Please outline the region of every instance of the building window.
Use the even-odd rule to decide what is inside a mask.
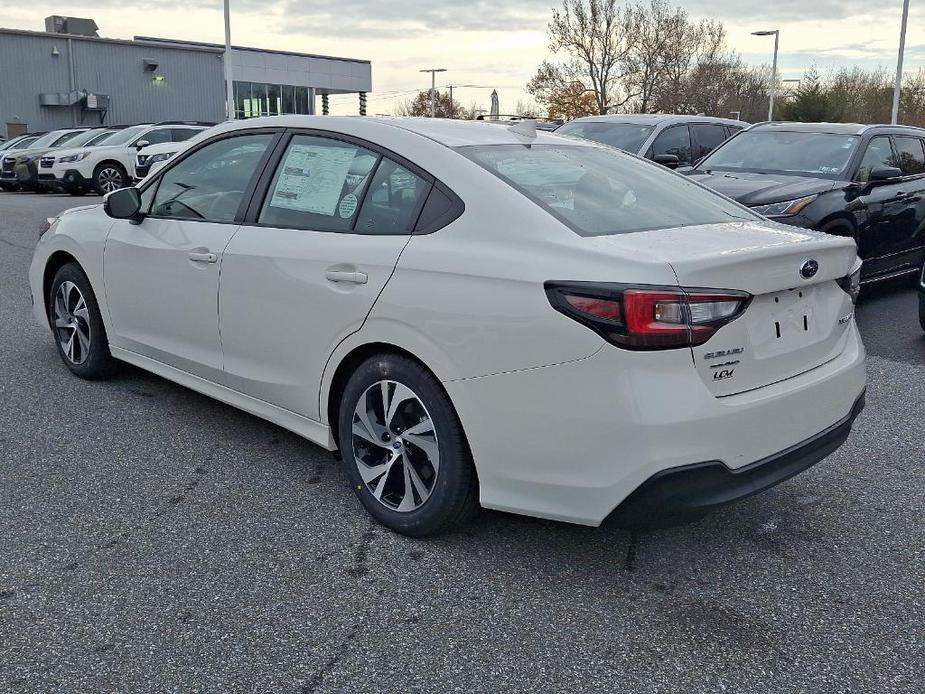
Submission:
[[[235,81],[234,86],[235,112],[236,118],[241,119],[270,115],[295,114],[309,114],[309,88],[299,86],[270,84]]]

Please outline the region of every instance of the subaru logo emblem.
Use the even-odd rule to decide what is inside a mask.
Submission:
[[[817,274],[819,267],[818,262],[812,259],[808,259],[802,265],[799,272],[804,279],[810,279]]]

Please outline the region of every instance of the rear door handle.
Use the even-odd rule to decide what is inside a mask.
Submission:
[[[212,263],[216,263],[218,258],[217,254],[206,252],[192,252],[188,254],[188,258],[193,262]]]
[[[326,270],[325,275],[326,279],[333,282],[340,282],[358,284],[364,284],[368,282],[368,274],[361,272],[353,271]]]

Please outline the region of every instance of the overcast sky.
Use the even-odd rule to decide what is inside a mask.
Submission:
[[[453,95],[465,105],[475,100],[486,106],[491,88],[498,88],[503,113],[513,109],[516,100],[527,98],[522,88],[540,61],[549,56],[545,28],[556,0],[232,0],[232,42],[243,45],[367,59],[372,60],[374,93],[369,96],[369,113],[391,113],[397,100],[408,98],[416,89],[429,87],[428,76],[418,73],[419,68],[446,67],[449,72],[438,76],[438,84],[483,85],[459,89]],[[770,62],[774,38],[752,37],[751,30],[781,28],[780,67],[783,78],[798,78],[814,64],[823,72],[843,64],[895,69],[902,0],[680,0],[676,2],[693,16],[719,19],[726,25],[730,44],[750,63]],[[0,2],[0,27],[43,30],[43,18],[51,13],[94,18],[100,27],[101,36],[121,38],[144,35],[216,42],[223,42],[222,0],[55,0],[36,0],[26,3]],[[925,67],[925,3],[913,1],[907,38],[906,66],[909,71]],[[332,96],[334,112],[356,113],[356,96]]]

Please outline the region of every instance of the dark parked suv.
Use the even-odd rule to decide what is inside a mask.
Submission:
[[[921,271],[925,257],[925,129],[905,126],[775,122],[755,124],[723,144],[693,168],[683,171],[697,181],[743,203],[759,213],[778,222],[854,238],[863,262],[862,281],[872,281]]]
[[[671,168],[693,164],[710,152],[728,138],[749,125],[745,122],[731,119],[702,116],[659,114],[626,114],[618,115],[593,116],[576,119],[555,130],[557,134],[574,136],[612,146],[652,160]]]

